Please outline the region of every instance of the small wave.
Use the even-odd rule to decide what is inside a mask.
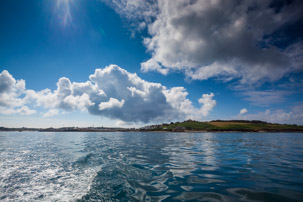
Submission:
[[[92,159],[93,155],[94,154],[90,153],[84,156],[85,157],[80,157],[78,160],[73,163],[73,166],[76,167],[81,166],[85,166],[90,164],[90,160]]]
[[[276,193],[267,192],[259,191],[254,190],[246,188],[229,188],[231,189],[227,189],[227,191],[233,194],[238,196],[241,199],[239,200],[256,201],[274,201],[278,202],[293,201],[301,201],[303,197],[303,195],[299,193],[295,192],[288,193],[287,196]]]
[[[229,197],[218,193],[212,192],[183,192],[183,193],[176,197],[175,196],[175,200],[187,201],[191,200],[192,201],[203,201],[218,202],[222,202],[233,201],[232,198]]]

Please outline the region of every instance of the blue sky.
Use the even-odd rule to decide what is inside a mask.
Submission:
[[[302,92],[303,80],[302,52],[303,20],[301,12],[303,5],[301,1],[246,1],[236,5],[234,1],[161,1],[118,0],[112,1],[86,0],[25,0],[15,1],[5,0],[0,2],[0,125],[10,127],[115,126],[136,126],[189,119],[203,120],[224,119],[258,119],[271,122],[299,124],[303,124],[303,96]]]

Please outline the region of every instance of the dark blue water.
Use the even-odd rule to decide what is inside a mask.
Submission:
[[[45,201],[177,201],[187,200],[192,201],[292,201],[303,201],[303,134],[293,133],[280,133],[276,134],[266,133],[75,133],[1,132],[0,137],[0,201],[30,201],[34,200]]]

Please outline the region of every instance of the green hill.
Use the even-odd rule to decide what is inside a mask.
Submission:
[[[172,122],[168,124],[164,124],[148,126],[140,129],[146,131],[172,131],[176,132],[189,131],[205,131],[207,132],[226,131],[253,132],[303,132],[303,126],[284,124],[276,124],[255,120],[251,121],[241,120],[232,120],[226,121],[218,120],[206,122],[201,122],[192,120],[188,120],[183,122]]]

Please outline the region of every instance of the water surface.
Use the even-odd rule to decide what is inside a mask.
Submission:
[[[218,201],[303,201],[303,134],[295,133],[130,133],[79,133],[0,132],[0,200],[7,201],[31,200],[50,201],[181,201],[187,200]]]

